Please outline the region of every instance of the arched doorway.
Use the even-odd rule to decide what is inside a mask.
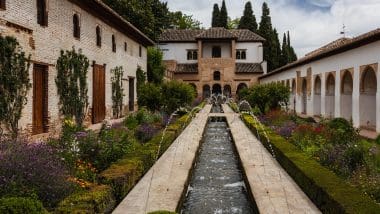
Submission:
[[[292,81],[291,90],[290,101],[289,99],[290,105],[290,109],[292,109],[295,113],[296,95],[296,82],[294,78]]]
[[[230,85],[225,85],[223,89],[223,94],[227,97],[231,97],[231,89]]]
[[[204,99],[207,98],[209,98],[211,93],[210,90],[210,86],[208,85],[204,85],[203,88],[202,94]]]
[[[188,84],[193,88],[195,93],[195,97],[198,97],[198,94],[196,85],[193,83]]]
[[[240,91],[246,88],[248,88],[248,86],[244,83],[240,83],[237,88],[236,94],[238,95]]]
[[[350,71],[346,70],[343,75],[341,82],[341,101],[340,103],[341,117],[345,118],[347,120],[351,120],[352,118],[352,101],[353,83],[353,79],[351,74]]]
[[[372,67],[367,67],[364,71],[361,76],[360,89],[361,90],[360,97],[360,126],[368,129],[375,130],[376,128],[376,99],[377,85],[377,81],[376,74]]]
[[[302,82],[302,113],[305,114],[307,113],[307,80],[304,78]]]
[[[212,88],[212,94],[219,95],[217,94],[222,94],[222,92],[221,85],[219,84],[214,84]]]
[[[325,107],[325,111],[326,115],[325,116],[329,118],[333,118],[335,114],[335,79],[334,75],[330,74],[329,74],[326,81],[326,88]]]
[[[315,116],[319,116],[321,113],[321,80],[319,76],[316,76],[314,83],[314,98],[313,102],[314,114]]]

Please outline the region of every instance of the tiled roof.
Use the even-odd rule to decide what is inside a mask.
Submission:
[[[288,64],[258,78],[261,79],[289,69],[315,61],[351,50],[371,43],[380,40],[380,28],[377,29],[353,38],[348,40],[338,40],[327,45],[317,50],[310,53],[304,57],[294,62]]]
[[[263,73],[263,71],[262,67],[260,63],[236,63],[236,73]]]
[[[237,36],[228,30],[224,28],[218,27],[214,28],[211,28],[202,32],[202,33],[196,36],[197,39],[237,39]]]
[[[266,40],[258,35],[250,31],[245,29],[241,29],[229,30],[222,28],[211,28],[207,30],[184,30],[170,29],[164,30],[159,39],[160,42],[194,42],[198,39],[236,39],[240,42],[262,42]]]
[[[192,63],[190,64],[177,64],[176,68],[175,73],[198,73],[198,64],[196,63]]]

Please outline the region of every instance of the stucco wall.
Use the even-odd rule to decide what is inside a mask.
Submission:
[[[239,43],[240,42],[236,43],[236,49],[246,49],[246,52],[247,56],[246,60],[236,60],[236,62],[245,63],[261,63],[263,60],[263,51],[262,44],[260,43],[250,43],[246,42],[242,43],[242,42]]]
[[[2,35],[10,35],[16,37],[24,50],[30,55],[33,62],[44,64],[49,66],[49,74],[48,81],[49,85],[48,96],[48,108],[50,127],[52,130],[56,126],[59,119],[58,100],[55,84],[56,71],[55,66],[56,61],[60,54],[60,50],[70,50],[73,46],[77,49],[81,49],[83,54],[87,56],[91,65],[94,61],[101,65],[106,64],[106,97],[107,117],[110,117],[112,113],[111,85],[110,80],[111,75],[110,70],[117,66],[123,66],[124,70],[124,78],[132,77],[136,77],[136,70],[139,65],[144,70],[146,70],[147,51],[145,47],[142,47],[142,57],[139,57],[139,43],[106,24],[86,11],[66,0],[48,0],[48,27],[41,27],[37,22],[37,10],[35,1],[25,0],[13,0],[7,2],[7,9],[0,12],[0,26]],[[32,122],[33,96],[33,90],[30,90],[28,96],[28,102],[23,111],[23,116],[19,123],[21,127],[30,130]],[[81,36],[79,40],[73,37],[73,25],[72,16],[76,12],[80,17]],[[31,34],[6,26],[6,21],[12,22],[29,29],[33,31]],[[89,104],[92,105],[92,67],[90,67],[88,73]],[[102,33],[102,45],[100,49],[96,44],[96,26],[100,26]],[[124,91],[126,95],[124,99],[124,104],[128,105],[128,82],[124,81]],[[117,49],[116,53],[112,52],[112,33],[116,38]],[[30,67],[30,78],[33,82],[33,66]],[[127,52],[124,51],[124,42],[127,42],[128,46]]]
[[[196,60],[187,60],[187,50],[197,50],[198,46],[196,42],[194,40],[194,43],[167,43],[159,44],[159,48],[163,51],[163,59],[166,60],[175,60],[179,63],[195,63],[198,61]]]

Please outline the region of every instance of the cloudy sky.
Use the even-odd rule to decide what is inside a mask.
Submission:
[[[291,41],[299,57],[338,38],[343,37],[340,33],[342,30],[343,22],[346,25],[347,37],[353,37],[380,27],[380,0],[266,0],[271,10],[272,21],[273,25],[277,28],[281,36],[280,40],[282,43],[282,34],[288,30],[291,32]],[[222,0],[161,0],[168,2],[169,8],[173,11],[179,10],[201,21],[204,27],[210,27],[213,4],[217,3],[221,4]],[[247,0],[226,0],[228,15],[232,18],[236,18],[242,15]],[[256,18],[259,22],[261,18],[261,6],[264,0],[251,0]]]

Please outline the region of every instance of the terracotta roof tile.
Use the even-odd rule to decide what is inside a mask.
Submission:
[[[216,28],[211,28],[202,32],[202,33],[196,36],[197,39],[237,39],[237,36],[228,30],[224,28],[218,27]]]
[[[175,73],[198,73],[198,64],[196,63],[192,63],[190,64],[177,64],[176,68]]]
[[[260,63],[236,63],[236,72],[234,73],[263,73],[263,71],[262,67]]]

